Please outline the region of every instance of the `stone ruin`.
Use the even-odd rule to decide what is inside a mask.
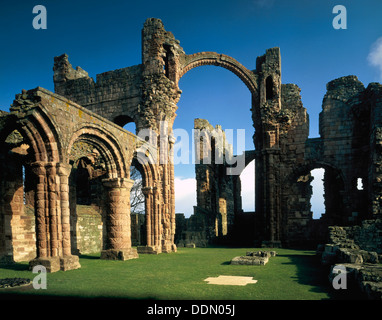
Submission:
[[[317,255],[320,259],[322,265],[329,267],[329,279],[332,283],[334,277],[339,273],[335,271],[342,269],[346,274],[347,289],[359,294],[367,299],[382,300],[382,219],[375,220],[365,220],[359,225],[342,227],[338,226],[332,226],[328,228],[329,232],[328,243],[317,246]]]
[[[82,67],[73,68],[66,53],[54,58],[53,75],[54,93],[40,87],[18,93],[9,111],[0,113],[0,260],[5,261],[30,261],[48,266],[52,271],[79,268],[78,254],[101,251],[103,259],[137,259],[138,254],[175,252],[178,245],[194,244],[204,246],[214,243],[255,245],[266,247],[311,247],[326,241],[328,226],[357,226],[365,220],[374,221],[382,214],[382,84],[372,83],[366,87],[354,76],[347,76],[328,82],[320,115],[320,138],[309,138],[309,116],[301,101],[300,89],[296,84],[281,84],[281,57],[279,48],[271,48],[257,58],[255,68],[250,70],[230,56],[213,52],[186,54],[173,34],[165,30],[162,20],[149,17],[144,24],[142,32],[142,63],[97,75],[94,81]],[[182,91],[178,86],[180,78],[190,70],[205,65],[212,65],[224,68],[235,74],[247,87],[251,94],[254,148],[240,155],[246,164],[255,159],[255,190],[256,212],[243,213],[240,194],[240,175],[226,175],[227,163],[201,163],[196,166],[197,204],[191,217],[187,219],[175,213],[175,199],[173,153],[174,138],[172,129]],[[320,219],[312,219],[310,200],[312,193],[310,170],[324,167],[325,213]],[[130,178],[130,168],[133,164],[142,174],[145,203],[144,218],[130,215],[130,192],[133,182]],[[194,127],[212,131],[216,129],[205,120],[196,118]],[[130,122],[135,123],[136,132],[125,131],[122,126]],[[210,152],[217,148],[212,138],[208,144]],[[356,182],[361,179],[364,190],[358,190]],[[204,156],[197,150],[202,161]]]
[[[251,252],[251,251],[246,253],[246,256],[239,256],[232,259],[230,264],[235,265],[263,265],[267,264],[270,258],[276,256],[276,251],[255,251]]]

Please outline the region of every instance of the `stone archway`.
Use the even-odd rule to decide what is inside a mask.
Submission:
[[[25,170],[31,178],[29,188],[33,191],[34,199],[31,204],[35,214],[36,246],[36,258],[30,261],[30,267],[40,264],[46,267],[49,272],[79,268],[78,257],[72,256],[70,244],[70,227],[68,197],[68,183],[69,169],[67,165],[62,162],[61,136],[56,123],[47,109],[47,104],[38,93],[38,89],[25,91],[17,95],[10,110],[10,125],[3,130],[2,135],[6,135],[9,128],[16,129],[21,135],[24,143],[29,147],[25,149],[23,163]],[[11,202],[12,215],[18,214]]]
[[[182,66],[181,64],[180,71],[178,75],[178,80],[190,70],[196,67],[207,65],[212,65],[222,67],[232,72],[239,77],[248,88],[250,90],[251,94],[257,96],[258,94],[258,86],[256,77],[253,72],[249,70],[232,57],[223,54],[219,54],[215,52],[202,52],[184,56]]]
[[[67,152],[70,154],[75,144],[81,142],[91,146],[96,149],[103,160],[105,172],[105,177],[102,181],[105,198],[104,203],[106,214],[104,219],[106,227],[105,229],[106,233],[104,243],[104,247],[101,253],[101,259],[111,259],[126,260],[138,257],[137,251],[131,248],[131,230],[130,207],[130,191],[134,182],[130,179],[130,173],[127,167],[127,159],[125,159],[120,142],[113,138],[113,134],[106,129],[89,123],[79,124],[69,142]],[[69,154],[66,159],[70,159]]]
[[[346,193],[343,172],[331,164],[323,161],[307,161],[296,167],[283,183],[289,187],[283,190],[282,203],[284,213],[282,219],[283,223],[282,236],[284,243],[290,246],[298,246],[309,245],[313,246],[320,241],[325,241],[327,227],[330,225],[343,224],[347,218],[346,213],[346,201],[345,197]],[[325,171],[323,184],[324,190],[325,212],[320,219],[313,219],[311,208],[312,187],[311,184],[312,179],[311,171],[322,167]]]
[[[26,197],[33,200],[33,207],[36,217],[36,258],[30,261],[30,265],[43,264],[49,272],[72,269],[80,267],[78,257],[72,255],[70,210],[69,177],[72,169],[71,165],[77,158],[71,160],[71,150],[76,143],[90,145],[103,160],[106,177],[102,181],[105,191],[106,200],[107,244],[101,257],[112,259],[128,259],[137,257],[136,251],[131,250],[129,193],[132,182],[129,178],[129,166],[134,152],[143,142],[135,135],[127,131],[65,98],[39,87],[17,95],[10,112],[6,117],[5,125],[1,126],[1,156],[5,157],[10,147],[3,143],[10,132],[17,130],[22,138],[19,144],[10,146],[18,152],[17,157],[23,161],[14,162],[21,177],[5,177],[2,189],[9,183],[17,183],[17,196],[10,195],[7,199],[0,199],[2,215],[7,210],[14,217],[23,198],[22,191],[21,167],[25,165],[25,176],[31,177],[28,184],[31,193]],[[0,255],[6,254],[3,249],[0,243]],[[12,203],[12,198],[17,198],[19,202]],[[0,223],[5,224],[2,216]],[[97,175],[97,172],[92,172],[92,176]]]

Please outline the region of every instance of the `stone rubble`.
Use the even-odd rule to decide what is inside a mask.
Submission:
[[[232,265],[263,265],[267,264],[270,258],[276,256],[276,252],[274,251],[251,251],[246,253],[246,256],[239,256],[232,259],[231,262]]]

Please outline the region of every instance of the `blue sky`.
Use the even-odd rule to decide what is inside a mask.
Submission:
[[[53,1],[20,1],[2,3],[0,13],[0,110],[8,110],[15,94],[24,89],[31,89],[40,86],[53,91],[53,58],[66,52],[73,67],[80,66],[95,78],[96,74],[141,63],[141,29],[146,18],[155,17],[162,20],[166,29],[174,34],[187,54],[203,51],[214,51],[232,56],[249,69],[255,69],[256,57],[264,54],[267,48],[280,46],[282,59],[282,83],[296,83],[301,89],[302,101],[310,116],[310,137],[318,137],[318,116],[326,89],[326,83],[341,76],[356,75],[367,86],[369,82],[381,81],[381,56],[376,55],[373,66],[368,59],[373,45],[382,35],[382,0],[330,0],[308,1],[301,0],[173,1],[83,1],[79,0]],[[213,125],[221,124],[224,129],[246,129],[246,149],[253,149],[249,91],[239,79],[227,70],[211,66],[191,70],[180,80],[179,85],[183,91],[174,128],[183,128],[189,130],[193,127],[193,118],[207,118]],[[32,26],[32,8],[39,3],[47,8],[47,30],[35,30]],[[335,16],[332,12],[333,7],[339,4],[347,8],[347,30],[335,30],[331,24]],[[193,177],[194,169],[192,165],[176,168],[176,175],[185,179]]]

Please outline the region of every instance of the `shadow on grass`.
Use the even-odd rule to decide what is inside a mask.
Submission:
[[[131,297],[109,297],[103,296],[91,297],[72,295],[64,295],[46,294],[42,294],[36,290],[31,286],[27,288],[16,288],[12,291],[4,292],[0,291],[0,300],[17,300],[30,301],[43,300],[56,301],[67,300],[85,302],[87,301],[92,302],[115,302],[132,301],[136,302],[143,301],[152,301],[158,299],[150,296],[141,298]]]
[[[4,269],[16,271],[28,271],[29,269],[29,264],[25,264],[14,262],[12,263],[6,263],[0,264],[0,269]]]
[[[94,255],[80,255],[79,258],[81,259],[96,260],[100,260],[100,256]]]
[[[317,256],[309,254],[310,255],[277,255],[281,257],[283,256],[289,258],[290,262],[285,262],[282,264],[291,264],[297,266],[297,275],[294,280],[298,282],[299,284],[312,286],[311,291],[318,293],[327,293],[330,300],[364,300],[365,298],[363,294],[358,290],[354,284],[348,282],[348,286],[346,290],[342,289],[335,290],[329,280],[330,266],[323,266],[320,262]]]

